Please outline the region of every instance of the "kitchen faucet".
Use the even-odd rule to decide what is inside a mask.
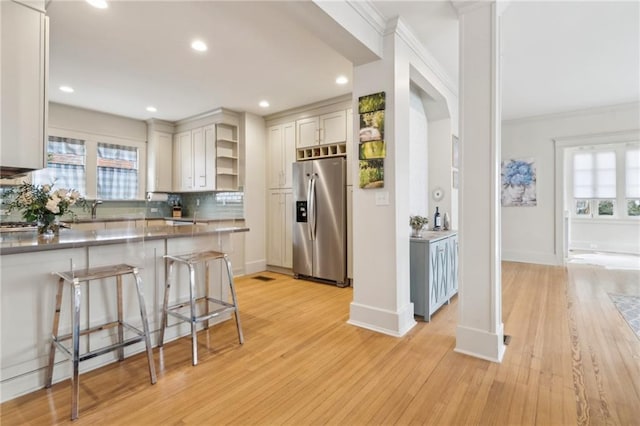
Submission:
[[[97,207],[98,205],[103,203],[102,200],[94,200],[94,201],[91,206],[91,217],[92,219],[96,219],[96,215]]]

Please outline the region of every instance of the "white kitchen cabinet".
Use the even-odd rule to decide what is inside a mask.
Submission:
[[[176,191],[209,191],[215,189],[215,127],[210,125],[179,133],[174,136],[174,161],[173,188]]]
[[[357,162],[357,156],[354,155],[353,148],[353,136],[354,132],[353,125],[353,116],[352,109],[350,108],[346,110],[346,185],[352,185],[352,169],[354,162],[354,157]]]
[[[48,19],[44,13],[44,2],[34,2],[35,6],[42,7],[42,11],[11,1],[0,1],[1,29],[1,61],[2,65],[1,82],[1,125],[0,156],[3,175],[44,168],[46,164],[45,159],[45,144],[47,137],[47,125],[48,103],[47,95],[48,75]]]
[[[422,239],[410,238],[410,287],[411,301],[414,305],[414,311],[415,315],[423,316],[425,321],[429,321],[432,314],[451,299],[457,292],[458,286],[458,267],[457,232],[435,231],[426,233]]]
[[[293,215],[293,199],[291,190],[271,190],[268,194],[268,218],[267,243],[268,247],[267,254],[267,264],[279,267],[288,268],[292,268],[292,237]]]
[[[158,131],[152,131],[149,137],[147,152],[147,192],[172,192],[172,170],[173,166],[172,153],[172,136],[170,133]]]
[[[234,191],[238,190],[239,184],[239,152],[238,133],[237,126],[223,123],[216,124],[216,190]]]
[[[347,276],[349,280],[353,280],[353,187],[348,184],[346,193],[347,195],[347,258]]]
[[[345,142],[347,137],[346,110],[338,111],[313,117],[296,120],[296,147],[301,148],[320,145]]]
[[[186,131],[174,135],[174,147],[173,145],[174,155],[173,182],[173,190],[178,191],[191,189],[193,185],[193,177],[192,154],[191,131]]]
[[[274,189],[279,188],[292,188],[292,165],[294,161],[295,149],[295,122],[275,125],[268,128],[268,159],[267,163],[268,175],[268,188]]]

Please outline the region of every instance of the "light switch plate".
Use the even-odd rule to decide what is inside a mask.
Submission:
[[[389,192],[383,191],[379,192],[376,192],[375,197],[375,201],[376,205],[380,206],[383,205],[389,205]]]

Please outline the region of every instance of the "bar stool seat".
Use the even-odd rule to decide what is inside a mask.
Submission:
[[[59,272],[53,273],[59,277],[49,359],[46,375],[45,387],[49,388],[52,384],[54,361],[56,348],[61,350],[72,361],[73,373],[71,378],[72,394],[71,419],[75,420],[78,416],[79,388],[79,363],[88,359],[105,354],[112,351],[118,351],[118,358],[121,362],[124,358],[124,347],[143,341],[145,342],[151,383],[155,384],[157,380],[153,358],[148,322],[142,288],[142,284],[137,267],[125,264],[119,264],[74,271]],[[80,330],[80,318],[82,295],[82,282],[116,277],[117,291],[117,320],[100,325]],[[135,281],[143,330],[138,329],[124,321],[123,310],[122,277],[129,274],[133,275]],[[118,327],[118,343],[103,347],[80,354],[79,344],[80,336],[84,336],[113,327]],[[71,286],[71,311],[72,332],[64,335],[58,335],[59,329],[59,320],[64,286],[65,282]],[[125,328],[134,334],[133,338],[124,339],[124,332]],[[71,339],[71,349],[67,348],[62,342]]]
[[[182,255],[164,255],[167,266],[167,274],[159,341],[159,347],[163,347],[164,333],[167,323],[167,316],[170,315],[183,322],[190,323],[192,343],[192,363],[193,367],[198,364],[196,326],[198,322],[203,322],[206,330],[208,326],[208,320],[227,313],[234,313],[238,335],[239,343],[243,345],[244,341],[240,320],[239,312],[232,271],[231,262],[225,253],[210,250]],[[212,261],[222,261],[226,266],[232,301],[230,302],[218,299],[209,296],[209,268]],[[189,300],[169,306],[168,302],[174,263],[185,265],[189,268]],[[204,264],[205,270],[205,295],[200,297],[196,296],[196,285],[195,266],[199,264]],[[198,303],[204,304],[204,312],[198,316],[196,307]],[[182,313],[178,310],[189,307],[188,313]],[[216,308],[211,310],[211,304]]]

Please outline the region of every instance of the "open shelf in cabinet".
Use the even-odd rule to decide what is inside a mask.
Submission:
[[[301,161],[313,159],[332,157],[342,156],[346,156],[346,143],[339,143],[337,144],[331,144],[312,147],[308,147],[302,148],[297,149],[297,161]]]
[[[216,190],[237,190],[239,182],[238,176],[239,174],[239,155],[238,132],[237,126],[223,123],[218,123],[216,126]]]

